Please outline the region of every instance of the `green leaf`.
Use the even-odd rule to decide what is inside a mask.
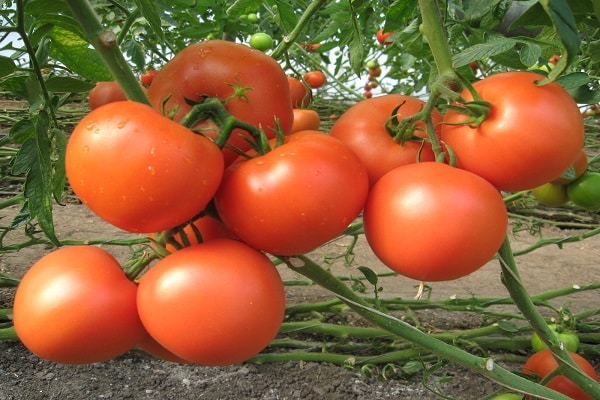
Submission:
[[[64,195],[67,180],[65,166],[65,157],[68,138],[64,131],[56,129],[53,130],[54,144],[57,156],[54,162],[54,176],[52,188],[53,197],[59,202],[61,202]]]
[[[575,72],[565,75],[561,76],[557,81],[559,83],[566,89],[569,90],[575,89],[581,86],[586,85],[590,82],[590,78],[588,74],[584,72]]]
[[[521,48],[519,53],[520,59],[523,64],[528,67],[533,65],[537,63],[542,54],[542,50],[540,46],[536,44],[532,43],[525,43],[523,47]]]
[[[275,17],[276,22],[285,34],[290,33],[295,27],[298,21],[298,18],[291,4],[287,1],[275,0],[273,8],[277,13]]]
[[[140,11],[142,15],[148,22],[151,28],[155,34],[159,39],[164,40],[165,38],[164,33],[162,29],[162,24],[160,16],[157,2],[153,0],[135,0],[136,5]]]
[[[30,120],[26,119],[22,119],[15,123],[11,128],[9,132],[9,138],[11,142],[17,144],[21,144],[27,140],[35,136],[35,128],[33,124]]]
[[[234,16],[238,16],[246,14],[253,12],[259,8],[262,2],[257,0],[235,0],[232,5],[227,8],[226,13],[228,15]]]
[[[29,104],[31,111],[37,108],[44,102],[40,85],[36,78],[33,74],[28,74],[26,75],[16,75],[10,76],[0,82],[0,88],[5,90],[26,100]]]
[[[60,61],[68,68],[82,77],[95,82],[112,80],[112,76],[103,63],[96,51],[89,47],[89,43],[76,33],[65,29],[61,27],[55,26],[48,34],[52,42],[50,53],[52,57]]]
[[[49,78],[46,82],[46,86],[49,91],[54,92],[68,92],[73,93],[86,92],[90,90],[94,87],[94,84],[79,79],[68,77],[57,76]]]
[[[507,332],[513,333],[518,332],[519,329],[518,328],[514,323],[506,321],[501,321],[498,321],[498,327],[504,331]]]
[[[17,70],[17,68],[14,62],[11,58],[3,56],[0,56],[0,78],[9,75]]]
[[[369,267],[363,266],[359,266],[357,269],[362,272],[365,277],[370,284],[375,285],[378,283],[378,277],[376,273],[371,269]]]
[[[402,29],[406,26],[408,20],[413,17],[417,8],[417,2],[402,0],[396,0],[390,5],[385,14],[385,19],[384,30],[387,32],[391,32]]]
[[[33,15],[37,16],[47,14],[54,13],[71,14],[70,9],[65,1],[61,0],[31,0],[26,3],[25,11],[26,15]]]
[[[467,65],[473,61],[476,61],[488,58],[505,52],[515,47],[518,41],[509,38],[501,37],[495,37],[484,43],[479,43],[465,49],[453,57],[454,64],[457,68],[463,66]]]

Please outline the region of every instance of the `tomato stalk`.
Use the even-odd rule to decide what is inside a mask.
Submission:
[[[145,94],[140,83],[128,64],[119,48],[117,38],[114,32],[105,29],[102,25],[97,15],[88,1],[72,0],[66,1],[75,17],[86,34],[88,39],[122,89],[128,99],[149,105],[150,103]]]
[[[493,359],[478,357],[433,337],[425,333],[405,322],[374,309],[363,299],[355,294],[351,289],[329,272],[325,270],[309,258],[305,256],[298,256],[283,259],[288,267],[294,271],[301,274],[334,293],[362,317],[392,333],[397,335],[446,359],[468,368],[508,388],[530,395],[557,400],[567,400],[568,397],[512,373],[494,363]]]
[[[558,346],[552,346],[556,339],[552,331],[526,291],[521,281],[510,243],[507,236],[504,241],[498,253],[502,270],[502,280],[508,291],[525,318],[529,321],[540,338],[551,350],[559,365],[560,372],[579,386],[587,393],[594,398],[600,398],[600,384],[589,377],[578,368],[576,363],[571,358],[567,350]]]
[[[14,327],[7,327],[9,328],[0,329],[0,340],[18,340],[18,335],[17,337],[16,331]]]

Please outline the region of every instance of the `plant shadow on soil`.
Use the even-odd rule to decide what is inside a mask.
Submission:
[[[332,364],[311,362],[287,362],[261,365],[249,363],[219,368],[177,364],[155,359],[143,353],[132,351],[111,361],[81,366],[60,365],[43,360],[32,354],[18,342],[0,341],[0,400],[43,399],[278,399],[440,399],[433,391],[439,390],[449,397],[463,400],[480,399],[501,388],[492,382],[459,366],[447,365],[428,376],[421,373],[385,379],[381,375],[383,365],[367,374],[359,370]],[[599,281],[600,237],[596,236],[583,241],[565,244],[562,249],[554,244],[516,258],[525,286],[531,294],[576,284],[583,285]],[[500,280],[500,269],[497,261],[493,260],[477,272],[455,281],[430,284],[432,300],[478,297],[504,297],[508,295]],[[100,221],[82,205],[70,204],[56,209],[55,222],[59,239],[126,238],[131,236]],[[414,313],[421,323],[435,329],[462,329],[479,326],[483,323],[481,316],[463,312],[425,310]],[[32,246],[13,253],[1,254],[0,272],[20,277],[32,263],[51,250],[48,246]],[[416,282],[394,275],[381,279],[381,296],[412,299],[416,292]],[[584,309],[600,307],[597,291],[582,292],[556,299],[555,307],[567,306],[574,312]],[[287,288],[288,302],[294,304],[334,298],[319,286],[294,286]],[[379,273],[386,270],[376,259],[363,241],[359,241],[354,251],[354,266],[365,265]],[[315,260],[323,259],[324,254],[341,255],[350,241],[343,238],[313,254]],[[511,238],[515,249],[524,248],[538,239],[523,233]],[[347,276],[360,274],[355,268],[345,267],[340,259],[331,265],[332,272]],[[10,289],[0,289],[0,308],[10,307],[15,291]],[[127,259],[130,249],[123,246],[104,246],[123,262]],[[577,234],[577,231],[565,231],[555,228],[544,228],[544,237],[559,237]],[[10,221],[17,208],[0,209],[1,221]],[[285,280],[302,279],[291,271],[280,265],[280,272]],[[4,239],[6,244],[19,242],[18,233],[12,233]],[[519,370],[519,364],[505,364],[508,369]],[[594,357],[591,362],[598,368],[600,357]],[[528,356],[524,349],[519,355]]]

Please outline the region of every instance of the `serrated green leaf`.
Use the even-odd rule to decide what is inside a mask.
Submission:
[[[515,47],[518,42],[516,40],[504,37],[496,37],[487,42],[474,45],[465,49],[453,57],[454,64],[457,68],[463,66],[467,65],[473,61],[476,61],[492,57],[505,52]]]
[[[226,13],[228,15],[237,16],[253,12],[259,8],[263,1],[255,0],[235,0],[232,5],[227,8]]]
[[[33,74],[26,75],[18,75],[10,76],[0,82],[0,87],[13,94],[22,98],[27,101],[31,109],[37,108],[43,101],[42,92],[39,83]]]
[[[65,1],[61,0],[31,0],[26,3],[25,10],[26,15],[39,15],[43,14],[56,13],[69,14],[71,13],[70,9],[68,5]]]
[[[417,9],[417,2],[402,0],[396,0],[390,5],[385,14],[385,19],[384,30],[387,32],[391,32],[403,29],[406,25],[407,21],[413,17],[416,9]]]
[[[0,56],[0,78],[9,75],[17,70],[17,68],[14,62],[11,58],[3,56]]]
[[[587,84],[590,83],[590,77],[587,73],[583,72],[576,72],[561,76],[557,81],[560,84],[566,89],[569,90],[574,89]]]
[[[523,64],[528,67],[533,65],[537,63],[542,54],[542,50],[540,46],[536,44],[532,43],[525,43],[523,47],[520,49],[519,53],[520,59]]]
[[[363,266],[359,266],[357,269],[362,273],[370,284],[375,285],[378,283],[378,277],[376,273],[371,269],[369,267]]]
[[[89,43],[76,33],[65,29],[61,27],[55,26],[48,34],[52,44],[50,51],[51,56],[61,62],[68,68],[82,77],[94,82],[112,80],[112,76],[103,63],[96,51],[89,47]]]
[[[294,9],[290,3],[286,1],[274,0],[275,6],[274,8],[277,12],[275,20],[285,35],[286,34],[290,33],[295,27],[298,21],[298,17],[295,12]]]
[[[162,28],[162,24],[160,16],[157,2],[153,0],[135,0],[136,5],[140,11],[142,15],[148,22],[151,28],[154,33],[159,39],[164,40],[165,37]]]
[[[12,143],[19,144],[23,144],[26,140],[35,136],[35,128],[33,123],[28,119],[23,119],[16,122],[11,128],[9,132],[9,138]]]
[[[46,82],[46,87],[49,91],[54,92],[60,92],[73,93],[86,92],[90,90],[94,87],[94,84],[75,78],[57,76],[49,78]]]
[[[58,202],[62,202],[67,180],[65,166],[65,157],[68,138],[64,131],[54,129],[52,135],[54,138],[54,146],[57,156],[54,162],[54,173],[52,189],[53,196]]]
[[[508,332],[513,333],[518,332],[519,329],[518,328],[514,323],[506,321],[502,321],[502,320],[497,323],[499,328],[506,332]]]

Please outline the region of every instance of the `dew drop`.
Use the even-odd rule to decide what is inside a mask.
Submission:
[[[91,130],[95,128],[96,126],[96,121],[92,121],[90,122],[86,125],[86,129]]]
[[[117,128],[120,129],[124,128],[126,126],[127,122],[126,119],[125,121],[121,121],[117,124]]]
[[[150,175],[154,176],[156,173],[156,171],[154,167],[152,166],[148,166],[147,168],[150,174]]]
[[[156,149],[157,148],[153,147],[150,150],[150,154],[151,156],[155,156],[156,154]]]
[[[83,148],[83,152],[85,153],[89,153],[90,149],[89,146],[85,145]]]

